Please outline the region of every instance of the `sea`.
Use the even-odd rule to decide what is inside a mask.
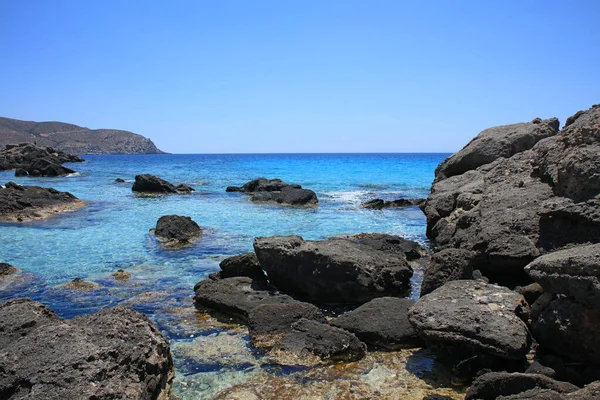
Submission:
[[[65,164],[78,172],[67,177],[51,178],[16,178],[13,171],[0,172],[0,183],[13,181],[19,184],[45,186],[72,193],[86,203],[86,207],[56,215],[47,220],[16,224],[0,224],[0,261],[9,263],[23,270],[21,280],[0,284],[0,301],[17,297],[29,297],[49,305],[60,317],[71,318],[116,305],[125,305],[144,313],[152,320],[171,343],[177,374],[173,389],[175,399],[210,398],[256,369],[265,368],[254,360],[261,358],[248,344],[247,334],[241,329],[230,331],[223,325],[207,323],[209,317],[198,315],[192,304],[194,284],[219,270],[219,263],[227,257],[252,251],[253,238],[261,236],[296,235],[313,240],[367,232],[394,234],[430,246],[425,235],[426,219],[418,207],[377,210],[364,209],[360,204],[371,199],[424,198],[428,195],[435,169],[449,154],[234,154],[84,155],[85,163]],[[257,177],[276,178],[316,191],[320,203],[315,207],[294,207],[263,203],[252,203],[246,194],[225,192],[227,186],[240,186]],[[189,216],[205,229],[201,239],[192,245],[179,249],[163,248],[150,232],[160,216],[173,214]],[[131,188],[136,174],[152,174],[176,184],[185,183],[196,190],[193,194],[144,196],[132,192]],[[212,357],[201,349],[210,347],[209,338],[225,334],[244,355],[231,356],[226,363],[222,356],[228,346],[222,344]],[[97,283],[97,288],[84,291],[71,290],[62,286],[75,278]],[[114,280],[112,274],[120,269],[130,272],[133,277],[125,283]],[[415,275],[411,297],[418,297],[418,274]],[[118,178],[125,179],[124,183],[114,182]]]

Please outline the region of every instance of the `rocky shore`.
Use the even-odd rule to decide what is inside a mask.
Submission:
[[[47,176],[51,177],[64,176],[76,172],[61,165],[62,163],[81,162],[85,161],[79,156],[66,153],[51,147],[44,147],[29,143],[22,143],[20,144],[7,144],[4,150],[0,151],[0,171],[5,170],[16,170],[15,175],[19,177],[30,175],[34,177]]]

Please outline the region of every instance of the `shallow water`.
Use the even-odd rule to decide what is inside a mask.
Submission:
[[[191,302],[193,284],[219,269],[218,264],[224,257],[251,251],[253,237],[294,234],[313,239],[364,232],[378,232],[395,234],[427,244],[425,236],[425,217],[417,207],[376,211],[363,209],[359,203],[377,197],[386,199],[426,197],[433,178],[433,170],[448,154],[354,154],[284,155],[106,155],[86,156],[86,162],[69,165],[79,173],[64,178],[15,178],[12,171],[0,172],[0,182],[14,181],[20,184],[50,186],[62,191],[69,191],[87,203],[86,207],[42,221],[20,224],[0,224],[0,260],[21,268],[25,274],[16,282],[0,285],[0,300],[16,297],[29,296],[50,306],[60,315],[68,318],[118,304],[127,305],[148,314],[172,343],[177,370],[174,392],[177,398],[210,398],[218,392],[213,386],[218,382],[220,391],[251,380],[259,381],[264,373],[285,378],[282,371],[268,372],[260,363],[260,354],[251,349],[243,329],[216,324],[194,310]],[[315,208],[299,208],[253,203],[243,193],[225,193],[226,186],[239,185],[260,176],[282,179],[289,183],[298,183],[315,191],[321,203]],[[202,238],[192,246],[179,250],[163,249],[149,233],[160,216],[169,214],[188,215],[206,229]],[[174,183],[187,183],[197,191],[191,195],[139,196],[131,192],[134,175],[142,173],[154,174]],[[214,348],[205,343],[220,343],[214,338],[234,332],[228,339],[228,345],[243,353],[214,359]],[[59,286],[77,277],[101,284],[101,288],[85,291],[74,291]],[[128,282],[116,281],[111,274],[123,268],[133,275]],[[417,296],[419,277],[417,273],[412,296]],[[124,178],[126,183],[114,183],[115,178]],[[198,394],[202,387],[206,387],[205,395]],[[192,385],[194,394],[186,395]]]

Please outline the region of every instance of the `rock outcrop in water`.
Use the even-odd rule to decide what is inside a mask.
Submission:
[[[39,122],[18,120],[0,117],[0,147],[9,144],[27,142],[36,142],[40,145],[60,149],[68,153],[79,154],[159,154],[164,153],[157,148],[151,140],[140,135],[126,131],[110,129],[97,129],[93,130],[71,124],[59,122]]]
[[[202,228],[188,216],[170,215],[160,217],[153,232],[160,241],[164,242],[167,246],[174,247],[186,245],[195,239],[202,235]]]
[[[424,203],[425,199],[406,199],[402,198],[394,200],[384,200],[379,198],[371,200],[361,203],[364,208],[378,210],[390,208],[403,208],[411,206],[419,206]]]
[[[124,398],[147,399],[169,399],[169,387],[174,374],[174,369],[168,342],[147,317],[135,311],[120,307],[106,309],[94,314],[67,320],[58,317],[52,310],[40,303],[25,299],[13,299],[0,305],[0,320],[2,324],[0,331],[0,399],[20,399],[24,398],[51,399],[63,398],[118,399]]]
[[[60,192],[52,188],[47,188],[36,186],[22,186],[9,181],[4,187],[0,187],[0,222],[23,222],[27,221],[47,218],[59,212],[75,209],[84,206],[83,202],[68,192]]]
[[[131,191],[145,193],[179,194],[187,194],[195,191],[194,189],[184,184],[176,186],[156,176],[148,174],[135,175],[135,181]]]
[[[80,156],[76,155],[68,154],[50,147],[39,146],[29,143],[20,143],[22,144],[6,145],[5,149],[0,152],[0,170],[7,170],[16,169],[15,176],[20,177],[29,175],[36,177],[46,176],[50,177],[63,176],[76,172],[61,165],[63,163],[84,161]]]
[[[280,179],[274,179],[270,180],[265,178],[258,178],[245,184],[241,187],[230,186],[225,190],[228,192],[240,192],[252,195],[251,201],[258,202],[274,202],[279,204],[292,205],[315,205],[319,203],[316,194],[311,190],[304,189],[299,185],[286,183]]]

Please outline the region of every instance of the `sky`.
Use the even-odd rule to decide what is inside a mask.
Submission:
[[[455,152],[484,128],[556,116],[563,124],[567,117],[600,101],[600,1],[568,0],[437,1],[367,0],[271,0],[118,1],[0,0],[0,116],[25,120],[69,122],[86,127],[124,129],[149,137],[165,152],[182,153],[413,152]]]

